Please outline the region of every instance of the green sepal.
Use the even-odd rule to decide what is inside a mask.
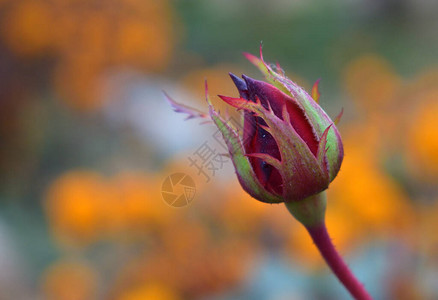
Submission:
[[[290,213],[301,223],[307,228],[316,226],[324,224],[325,220],[326,204],[326,195],[324,191],[320,193],[298,201],[285,202],[285,204]]]
[[[237,176],[243,188],[252,196],[259,201],[269,203],[279,203],[284,202],[282,197],[269,192],[260,184],[250,164],[249,160],[246,156],[239,136],[235,130],[226,123],[214,109],[212,105],[209,103],[210,116],[218,128],[221,132],[226,143],[233,163],[234,164]]]

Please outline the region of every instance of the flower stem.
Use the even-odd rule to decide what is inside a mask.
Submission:
[[[356,300],[368,300],[372,298],[365,289],[363,285],[359,282],[350,270],[336,250],[330,238],[324,222],[322,224],[313,226],[306,226],[306,228],[319,251],[335,275]]]

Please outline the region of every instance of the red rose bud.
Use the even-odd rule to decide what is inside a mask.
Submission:
[[[260,59],[248,53],[244,55],[264,73],[269,83],[253,79],[244,75],[240,78],[231,73],[230,75],[239,93],[239,98],[219,96],[223,101],[242,112],[243,130],[241,134],[231,122],[226,122],[214,108],[209,99],[206,83],[206,98],[209,105],[209,115],[221,132],[226,143],[239,180],[243,188],[251,195],[262,202],[275,203],[283,202],[292,215],[305,226],[320,252],[334,273],[355,299],[372,299],[361,283],[356,279],[335,249],[328,234],[324,221],[326,205],[325,190],[338,173],[343,159],[343,145],[338,131],[335,125],[342,115],[342,111],[333,122],[317,103],[320,96],[317,80],[312,89],[311,96],[302,88],[287,78],[278,63],[275,70],[264,62],[260,46]],[[206,114],[176,102],[166,94],[165,95],[175,111],[187,114],[189,118],[207,118]]]
[[[284,202],[288,203],[297,201],[319,193],[325,190],[338,173],[343,157],[343,146],[338,130],[333,122],[317,103],[319,94],[316,83],[312,91],[313,98],[303,89],[286,77],[278,65],[275,71],[263,61],[262,53],[260,51],[260,59],[249,54],[244,55],[263,72],[270,83],[253,79],[244,75],[240,78],[230,73],[239,93],[239,98],[224,96],[219,96],[223,101],[243,112],[243,133],[239,135],[237,130],[228,122],[224,121],[208,99],[211,117],[223,135],[226,142],[240,182],[243,188],[251,195],[262,202],[275,203]]]

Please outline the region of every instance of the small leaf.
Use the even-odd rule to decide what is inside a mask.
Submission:
[[[312,93],[312,98],[313,98],[315,102],[319,103],[320,94],[318,86],[319,85],[320,79],[318,79],[314,84],[312,88],[311,95]]]
[[[184,113],[188,115],[185,120],[193,119],[194,118],[198,118],[209,119],[209,115],[189,106],[182,104],[178,103],[173,99],[165,92],[163,91],[164,94],[167,100],[173,108],[175,112],[182,113]]]
[[[339,123],[344,111],[344,109],[342,108],[339,114],[335,117],[334,124],[337,125],[339,124],[337,123]]]

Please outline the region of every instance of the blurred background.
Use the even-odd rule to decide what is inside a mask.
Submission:
[[[302,227],[286,211],[283,205],[265,205],[250,198],[239,187],[230,161],[222,162],[216,170],[193,162],[207,148],[216,154],[226,152],[216,138],[214,126],[174,113],[163,97],[162,89],[178,101],[207,111],[203,93],[204,78],[208,79],[210,96],[223,108],[215,94],[238,96],[227,72],[244,73],[262,80],[262,75],[243,57],[242,52],[257,54],[261,40],[267,62],[280,62],[287,75],[307,89],[320,77],[321,105],[333,117],[345,108],[339,128],[344,141],[346,155],[339,175],[329,188],[327,219],[334,243],[362,282],[377,299],[438,299],[438,43],[438,5],[435,0],[373,1],[347,0],[243,1],[217,0],[1,0],[0,11],[0,299],[167,299],[350,299],[322,261]],[[196,192],[189,205],[177,208],[164,201],[161,193],[165,177],[182,171],[195,181]]]

